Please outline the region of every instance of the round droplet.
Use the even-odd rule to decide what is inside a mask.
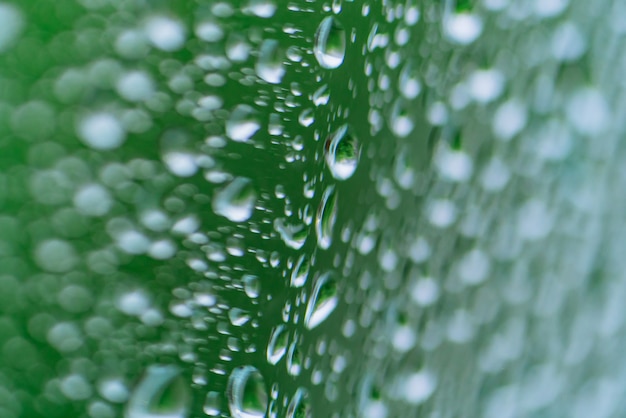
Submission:
[[[34,255],[35,261],[39,267],[46,271],[57,273],[66,272],[75,267],[79,260],[76,252],[73,246],[69,243],[65,241],[56,239],[51,239],[41,243],[36,247]]]
[[[333,69],[338,67],[343,63],[346,49],[346,34],[344,29],[334,17],[330,16],[323,19],[318,28],[315,36],[314,53],[317,60],[322,67],[329,69]]]
[[[145,29],[148,40],[157,48],[169,52],[176,51],[183,47],[185,40],[185,28],[180,22],[171,18],[163,16],[157,16],[150,19],[147,23]]]
[[[243,222],[250,218],[252,214],[256,200],[256,193],[253,187],[250,179],[239,177],[235,179],[224,188],[215,193],[212,203],[214,212],[219,215],[225,217],[233,222]]]
[[[134,390],[128,403],[125,412],[125,418],[186,418],[189,399],[188,386],[180,375],[180,371],[177,367],[170,365],[153,365],[147,369],[145,375]]]
[[[328,249],[332,242],[333,229],[335,224],[337,208],[336,207],[336,195],[334,191],[334,187],[330,186],[325,191],[322,197],[317,213],[315,224],[318,246],[323,249]]]
[[[336,307],[338,303],[337,285],[336,281],[329,272],[320,276],[315,284],[306,309],[305,318],[305,324],[308,329],[314,328],[326,320]]]
[[[97,150],[109,150],[117,148],[122,145],[126,138],[126,133],[123,128],[121,123],[114,115],[107,113],[95,113],[84,118],[81,122],[78,128],[78,135],[85,144]]]
[[[327,138],[325,146],[326,161],[333,177],[339,180],[344,180],[350,178],[357,168],[360,152],[360,144],[347,125],[343,125],[336,131]]]
[[[263,377],[257,369],[252,366],[243,366],[235,369],[231,374],[228,383],[227,393],[229,402],[229,408],[234,418],[250,418],[265,417],[268,404],[268,396]]]
[[[78,190],[74,197],[73,201],[76,208],[83,215],[96,217],[105,215],[109,211],[113,204],[113,201],[108,191],[102,186],[98,184],[89,184]]]
[[[289,404],[287,411],[287,418],[311,418],[313,415],[311,405],[309,399],[308,392],[303,388],[298,388],[294,396]]]

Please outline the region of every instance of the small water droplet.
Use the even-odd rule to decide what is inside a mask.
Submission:
[[[313,289],[311,296],[308,303],[305,315],[305,324],[308,329],[314,328],[324,321],[331,314],[338,304],[337,285],[336,281],[330,273],[325,273],[318,278]]]
[[[334,17],[330,16],[323,19],[318,28],[315,36],[314,53],[317,60],[322,67],[329,69],[333,69],[338,67],[343,63],[346,49],[346,34],[344,29]]]
[[[325,144],[326,156],[326,161],[333,177],[339,180],[344,180],[350,178],[356,170],[358,163],[360,152],[360,144],[347,125],[343,125],[336,131],[328,137]]]
[[[227,392],[230,411],[234,418],[250,418],[265,417],[268,404],[268,396],[263,377],[257,369],[252,366],[245,366],[234,369],[229,378]]]

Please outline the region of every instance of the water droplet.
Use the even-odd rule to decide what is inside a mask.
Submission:
[[[110,209],[113,204],[113,201],[110,194],[105,188],[98,184],[89,184],[78,190],[74,197],[73,201],[77,211],[86,216],[91,216],[96,217],[105,215]]]
[[[573,93],[566,107],[566,113],[569,121],[578,132],[582,134],[591,136],[600,134],[609,126],[611,119],[611,113],[605,97],[600,91],[594,88],[581,88]]]
[[[255,68],[257,74],[260,78],[269,83],[274,84],[280,83],[285,73],[285,68],[283,64],[283,52],[278,41],[273,39],[264,40],[259,49],[259,56]]]
[[[266,353],[268,362],[273,365],[277,364],[284,356],[286,352],[287,348],[287,339],[288,335],[286,331],[286,327],[283,325],[279,325],[274,328],[270,336],[269,342],[268,344]]]
[[[331,314],[338,304],[337,285],[336,281],[330,273],[325,273],[318,278],[316,282],[309,300],[305,314],[305,324],[308,329],[314,328],[324,321]]]
[[[459,44],[464,45],[470,44],[478,38],[482,32],[483,24],[479,16],[469,13],[463,12],[450,15],[444,19],[444,34],[452,41]]]
[[[249,0],[248,5],[244,9],[245,13],[250,13],[258,17],[265,18],[269,18],[273,16],[277,8],[276,4],[271,0]]]
[[[177,367],[170,365],[152,365],[146,370],[145,374],[134,390],[128,403],[125,412],[125,418],[183,418],[187,416],[187,410],[189,399],[188,387],[186,383],[180,375],[180,371]]]
[[[231,307],[228,312],[228,316],[230,321],[232,325],[237,327],[242,326],[247,323],[250,319],[250,315],[245,311],[239,308],[235,307]]]
[[[119,120],[111,114],[107,113],[95,113],[84,118],[81,122],[78,128],[78,135],[85,144],[97,150],[109,150],[117,148],[122,145],[126,138],[126,134]]]
[[[427,277],[421,278],[416,282],[411,291],[411,297],[418,305],[423,306],[427,306],[431,305],[437,301],[439,297],[440,291],[439,285],[434,279]]]
[[[303,253],[298,260],[291,274],[291,278],[290,283],[291,286],[297,288],[301,287],[305,284],[308,277],[310,266],[310,262],[308,256]]]
[[[203,411],[206,415],[211,416],[219,416],[221,413],[221,403],[220,394],[217,392],[208,392],[206,396],[205,401],[203,407]]]
[[[229,378],[227,392],[229,403],[229,407],[233,418],[250,418],[265,417],[268,404],[268,396],[263,377],[257,369],[252,366],[244,366],[234,369]]]
[[[98,390],[101,396],[107,400],[111,402],[118,403],[122,403],[126,401],[129,394],[128,389],[124,383],[124,382],[118,379],[113,379],[109,378],[104,380],[100,382],[98,386]]]
[[[218,23],[210,21],[206,21],[198,24],[195,28],[195,34],[201,39],[207,42],[215,42],[219,41],[223,38],[224,34],[223,30]]]
[[[300,114],[298,118],[298,122],[304,127],[308,127],[315,122],[315,114],[313,110],[313,109],[308,108],[310,109],[304,109]]]
[[[334,17],[330,16],[323,19],[318,28],[315,36],[314,53],[317,60],[322,67],[329,69],[333,69],[338,67],[343,63],[346,49],[346,34],[344,29]]]
[[[150,98],[154,92],[154,83],[151,77],[145,71],[130,71],[118,79],[116,86],[116,90],[120,96],[129,101],[142,101]]]
[[[335,225],[337,208],[336,203],[336,194],[333,186],[329,186],[325,191],[322,197],[317,213],[315,224],[316,235],[317,235],[318,246],[323,249],[327,249],[331,246],[334,226]]]
[[[308,234],[307,228],[303,225],[295,225],[287,224],[282,218],[278,218],[274,220],[274,228],[280,235],[285,244],[291,248],[295,249],[299,249],[303,246],[306,241]]]
[[[408,136],[413,130],[415,125],[410,113],[413,108],[409,101],[403,98],[397,98],[391,109],[389,121],[390,123],[390,127],[394,134],[402,138]]]
[[[0,53],[2,53],[10,48],[16,41],[22,31],[24,24],[24,19],[21,12],[13,5],[2,3],[0,6],[0,27],[3,27],[0,31]]]
[[[75,400],[82,400],[87,399],[92,396],[92,388],[88,381],[82,376],[77,374],[73,374],[63,378],[60,383],[60,388],[62,392],[68,399]]]
[[[399,85],[398,87],[401,94],[406,98],[410,100],[416,98],[420,94],[422,87],[419,77],[418,68],[412,62],[408,62],[403,68],[400,74],[399,79]]]
[[[326,157],[326,161],[333,177],[339,180],[344,180],[350,178],[357,168],[360,152],[360,144],[347,125],[343,125],[328,138],[325,145]]]
[[[169,52],[178,50],[184,45],[185,39],[185,30],[181,23],[168,17],[158,16],[150,19],[147,23],[145,28],[148,39],[156,48]]]
[[[253,275],[247,274],[242,277],[245,293],[251,298],[258,298],[260,291],[260,282],[259,278]]]
[[[67,272],[68,271],[75,267],[79,260],[76,252],[73,246],[69,243],[65,241],[57,239],[51,239],[41,243],[36,247],[34,255],[35,261],[39,267],[46,271],[57,273]]]
[[[292,376],[299,376],[301,372],[302,368],[302,356],[299,348],[301,344],[298,337],[294,336],[293,340],[290,345],[288,351],[287,355],[286,364],[287,372]]]
[[[214,212],[219,215],[225,217],[233,222],[243,222],[250,218],[252,214],[256,200],[256,193],[253,187],[251,180],[243,177],[236,178],[225,187],[215,193],[212,203]]]
[[[309,399],[308,392],[303,388],[298,388],[294,396],[289,404],[287,411],[287,418],[311,418],[313,415],[312,410]]]
[[[319,106],[327,104],[330,98],[330,92],[328,88],[328,85],[324,85],[320,87],[313,93],[312,98],[312,100],[315,106]]]
[[[414,405],[423,403],[425,401],[432,395],[436,388],[437,384],[437,379],[433,374],[427,371],[422,371],[409,375],[406,379],[404,387],[404,397],[406,401]]]
[[[256,112],[253,108],[247,105],[237,105],[226,123],[226,133],[228,137],[237,142],[247,142],[260,129],[261,125],[255,116]]]

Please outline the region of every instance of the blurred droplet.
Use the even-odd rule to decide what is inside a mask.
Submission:
[[[187,414],[189,398],[188,387],[180,375],[180,371],[175,366],[165,365],[151,365],[146,371],[144,375],[137,385],[133,390],[125,410],[125,418],[186,418]]]

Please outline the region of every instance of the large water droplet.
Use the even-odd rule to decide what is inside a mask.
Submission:
[[[332,242],[332,238],[333,230],[336,219],[336,195],[334,191],[334,187],[330,186],[325,191],[322,197],[315,221],[315,227],[317,238],[319,248],[325,249],[329,248]]]
[[[330,16],[323,19],[318,28],[315,36],[314,53],[316,58],[321,66],[325,68],[332,69],[339,67],[343,63],[346,49],[346,34],[344,29],[334,17]]]
[[[243,222],[251,217],[256,199],[256,193],[249,178],[238,177],[224,188],[216,192],[212,202],[214,212],[234,222]]]
[[[314,328],[324,321],[333,311],[336,307],[338,303],[337,284],[335,280],[330,273],[325,273],[319,277],[315,285],[307,306],[305,316],[305,324],[308,329]]]
[[[127,405],[125,413],[125,418],[183,418],[187,416],[187,407],[189,400],[189,395],[187,385],[180,375],[180,371],[177,367],[169,365],[153,365],[148,368],[144,376],[135,389]]]
[[[231,374],[228,383],[227,391],[230,411],[234,418],[248,418],[265,417],[268,403],[268,396],[263,377],[257,369],[251,366],[237,367]]]
[[[360,149],[359,143],[347,125],[343,125],[328,138],[325,145],[326,157],[326,161],[333,177],[339,180],[344,180],[352,176],[356,169],[358,164]]]

